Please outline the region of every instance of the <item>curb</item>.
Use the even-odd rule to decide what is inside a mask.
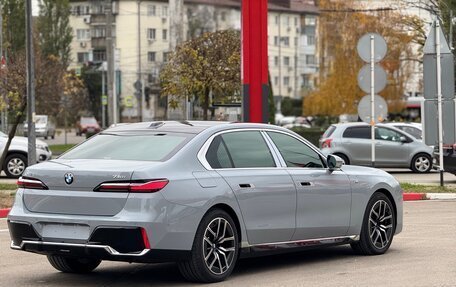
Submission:
[[[428,199],[426,193],[403,193],[403,201],[409,201],[424,200]]]
[[[5,209],[0,209],[0,218],[6,218],[9,213],[11,209],[12,208],[7,208]]]

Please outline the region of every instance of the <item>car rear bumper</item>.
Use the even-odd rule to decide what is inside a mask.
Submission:
[[[190,251],[178,250],[171,250],[151,249],[146,246],[139,227],[102,227],[98,228],[93,232],[88,240],[63,239],[53,238],[43,238],[36,232],[32,225],[26,222],[13,221],[9,220],[8,225],[12,241],[11,244],[11,249],[26,251],[46,255],[60,255],[76,257],[89,257],[104,260],[153,263],[154,262],[165,262],[185,260],[190,257]]]

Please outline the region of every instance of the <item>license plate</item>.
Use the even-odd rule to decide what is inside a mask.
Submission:
[[[52,238],[73,239],[77,239],[86,240],[89,238],[90,230],[89,225],[75,224],[70,224],[48,223],[42,223],[42,236],[46,238]]]
[[[88,127],[87,132],[92,133],[96,130],[93,128],[89,128]]]

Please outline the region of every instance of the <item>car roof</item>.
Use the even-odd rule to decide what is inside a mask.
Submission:
[[[238,129],[253,128],[264,129],[264,128],[280,130],[286,130],[286,129],[273,125],[253,123],[237,123],[222,121],[156,121],[152,122],[144,122],[124,124],[120,124],[112,127],[104,131],[103,133],[143,132],[145,131],[159,132],[173,132],[197,134],[209,129],[215,131],[231,129]]]

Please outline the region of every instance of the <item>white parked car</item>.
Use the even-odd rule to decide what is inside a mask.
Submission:
[[[25,137],[15,136],[12,141],[10,146],[2,169],[8,177],[17,178],[21,176],[27,166],[28,142],[28,138]],[[42,162],[51,159],[52,153],[46,143],[42,141],[37,139],[36,142],[36,152],[37,162]],[[2,153],[8,139],[7,135],[1,132],[0,133],[0,153]]]
[[[50,136],[53,140],[55,138],[56,128],[55,123],[46,115],[36,115],[35,130],[36,137],[43,137],[46,141]],[[27,137],[28,131],[28,124],[29,123],[25,122],[23,128],[23,133],[25,137]]]
[[[417,139],[422,141],[422,127],[421,123],[417,123],[409,122],[411,123],[405,122],[390,122],[384,124],[387,125],[392,126],[405,132],[411,135]]]

